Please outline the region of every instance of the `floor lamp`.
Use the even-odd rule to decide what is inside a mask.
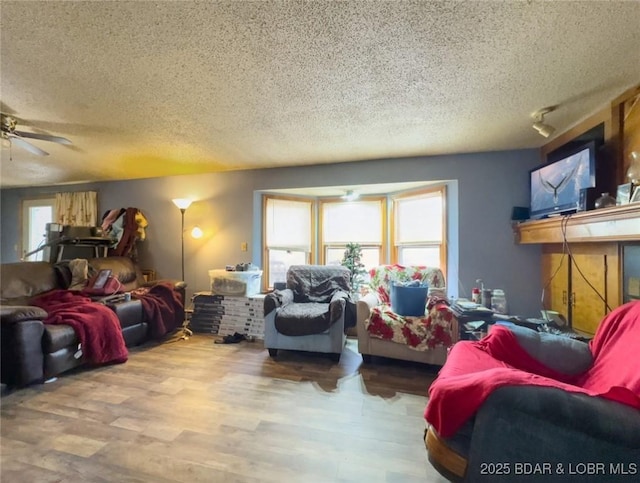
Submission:
[[[182,281],[185,281],[185,270],[184,266],[185,262],[184,251],[184,231],[185,233],[184,222],[185,212],[192,202],[190,199],[179,198],[171,200],[180,209],[181,215],[181,267]],[[186,339],[194,333],[188,328],[189,322],[185,311],[185,315],[182,328],[182,334],[181,339]],[[185,299],[186,297],[186,291],[185,293]],[[185,304],[186,306],[186,299]]]

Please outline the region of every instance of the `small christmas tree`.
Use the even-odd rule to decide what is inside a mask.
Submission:
[[[361,261],[362,253],[362,249],[358,243],[347,243],[343,258],[341,262],[341,265],[349,269],[351,273],[350,280],[352,292],[356,293],[363,282],[366,272],[364,264]]]

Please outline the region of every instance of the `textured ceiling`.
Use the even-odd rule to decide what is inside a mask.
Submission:
[[[601,108],[640,79],[640,2],[355,2],[177,2],[110,2],[1,1],[0,108],[20,119],[19,129],[68,137],[72,147],[41,141],[32,142],[52,154],[46,157],[35,156],[16,145],[2,147],[1,186],[7,187],[146,177],[227,170],[336,162],[382,158],[537,147],[547,142],[531,128],[531,113],[547,105],[561,106],[544,119],[560,132]]]

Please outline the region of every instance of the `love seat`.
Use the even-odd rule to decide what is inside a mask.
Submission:
[[[503,481],[536,482],[637,481],[640,470],[640,300],[616,308],[602,321],[593,339],[588,344],[562,336],[542,333],[519,326],[494,325],[488,336],[478,342],[462,341],[453,346],[445,364],[430,389],[425,415],[428,425],[425,440],[430,462],[447,478],[454,481]]]
[[[0,265],[1,375],[2,383],[12,386],[21,386],[42,381],[79,366],[85,362],[77,333],[71,326],[63,324],[53,325],[42,322],[48,317],[47,311],[33,304],[35,298],[69,286],[71,275],[64,265],[45,262],[19,262]],[[151,334],[149,328],[150,321],[145,314],[141,300],[134,300],[112,303],[96,298],[95,304],[108,306],[116,313],[124,341],[128,348],[150,339]],[[109,268],[120,283],[120,292],[126,292],[156,285],[161,281],[146,282],[139,267],[129,258],[125,257],[90,258],[87,263],[93,272]],[[181,281],[161,282],[172,285],[177,294],[176,300],[180,300],[181,306],[176,309],[176,319],[184,320],[184,296],[185,284]]]

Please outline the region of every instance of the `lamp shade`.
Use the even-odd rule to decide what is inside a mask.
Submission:
[[[178,199],[173,199],[172,201],[178,208],[182,210],[186,210],[191,204],[192,200],[185,198],[176,198]]]

